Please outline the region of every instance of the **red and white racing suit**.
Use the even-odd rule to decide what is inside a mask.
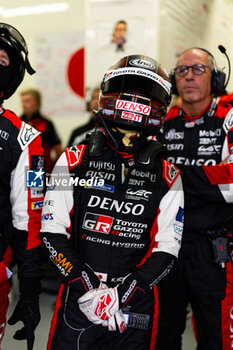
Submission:
[[[185,328],[187,308],[187,303],[191,303],[197,330],[198,350],[228,350],[233,349],[233,330],[232,326],[233,312],[233,285],[232,262],[228,261],[225,268],[220,267],[214,254],[213,240],[217,231],[222,235],[230,227],[233,219],[233,163],[219,164],[233,152],[233,109],[228,99],[221,98],[217,104],[213,101],[201,114],[195,117],[188,117],[177,105],[169,111],[164,124],[164,142],[167,146],[167,160],[177,165],[181,172],[184,189],[185,202],[184,215],[184,231],[182,245],[179,256],[171,275],[176,282],[175,288],[171,289],[171,295],[176,301],[177,308],[176,312],[177,316],[176,327],[177,335],[172,349],[176,350],[181,349],[181,337]],[[220,243],[216,250],[223,251],[224,246]]]
[[[157,284],[171,270],[173,258],[177,257],[181,242],[183,221],[183,196],[182,185],[178,169],[163,159],[159,168],[154,171],[143,170],[134,164],[134,155],[114,153],[108,144],[103,153],[96,158],[91,158],[87,145],[79,145],[66,149],[55,166],[46,195],[42,216],[42,239],[49,258],[60,271],[64,280],[59,293],[51,327],[48,348],[53,350],[102,349],[154,349],[157,340],[159,317],[159,304]],[[119,284],[118,291],[123,311],[138,319],[137,328],[128,327],[125,333],[111,332],[105,327],[93,325],[79,309],[77,299],[89,290],[99,287],[101,281],[111,288]],[[124,171],[127,158],[129,166],[127,176]],[[70,188],[65,186],[72,180]],[[104,179],[104,184],[98,182]]]
[[[43,150],[41,144],[41,139],[38,131],[22,122],[14,113],[1,107],[0,110],[0,206],[1,210],[0,221],[1,232],[0,233],[0,344],[3,337],[6,324],[6,315],[8,306],[9,280],[11,273],[9,269],[13,253],[14,260],[18,265],[18,274],[19,280],[41,277],[41,266],[39,249],[41,244],[40,240],[41,212],[43,201],[43,190],[26,187],[26,170],[36,170],[43,166]]]

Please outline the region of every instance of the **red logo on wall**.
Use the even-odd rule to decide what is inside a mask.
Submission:
[[[72,55],[70,60],[68,63],[67,72],[67,76],[68,82],[71,88],[74,92],[75,93],[81,97],[84,98],[85,94],[85,65],[84,63],[85,51],[83,47],[78,50]]]

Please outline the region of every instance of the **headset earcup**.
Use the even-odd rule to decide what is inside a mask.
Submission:
[[[176,82],[175,73],[173,70],[169,75],[171,82],[172,87],[171,92],[173,95],[178,95],[177,87],[176,86]]]
[[[223,72],[219,70],[215,69],[212,71],[211,82],[211,94],[213,94],[216,96],[220,96],[226,94],[225,84],[225,80],[226,76],[224,72]]]

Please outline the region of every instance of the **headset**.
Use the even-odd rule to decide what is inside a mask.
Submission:
[[[227,93],[225,88],[229,80],[229,76],[228,75],[227,83],[225,85],[226,74],[222,71],[217,69],[215,62],[216,63],[214,56],[207,50],[199,47],[192,47],[190,48],[185,50],[179,55],[181,55],[186,51],[192,49],[198,49],[205,52],[212,58],[214,63],[214,67],[212,71],[211,80],[211,94],[216,95],[214,96],[219,96],[223,95]],[[172,94],[177,95],[179,95],[177,90],[176,83],[175,70],[173,70],[169,75],[171,80],[172,88]],[[218,47],[220,51],[228,57],[226,53],[226,49],[221,45],[218,46]],[[229,65],[229,60],[228,63]]]

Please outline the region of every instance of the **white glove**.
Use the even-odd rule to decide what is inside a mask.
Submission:
[[[123,314],[121,310],[118,311],[106,321],[101,325],[103,326],[107,326],[109,331],[114,331],[119,330],[120,333],[124,333],[126,331],[127,327],[126,323],[125,322],[125,318],[124,320]]]
[[[115,314],[119,309],[119,299],[118,294],[116,286],[115,288],[99,289],[95,289],[88,292],[78,299],[78,302],[80,309],[91,322],[95,324],[102,324],[109,318]]]

